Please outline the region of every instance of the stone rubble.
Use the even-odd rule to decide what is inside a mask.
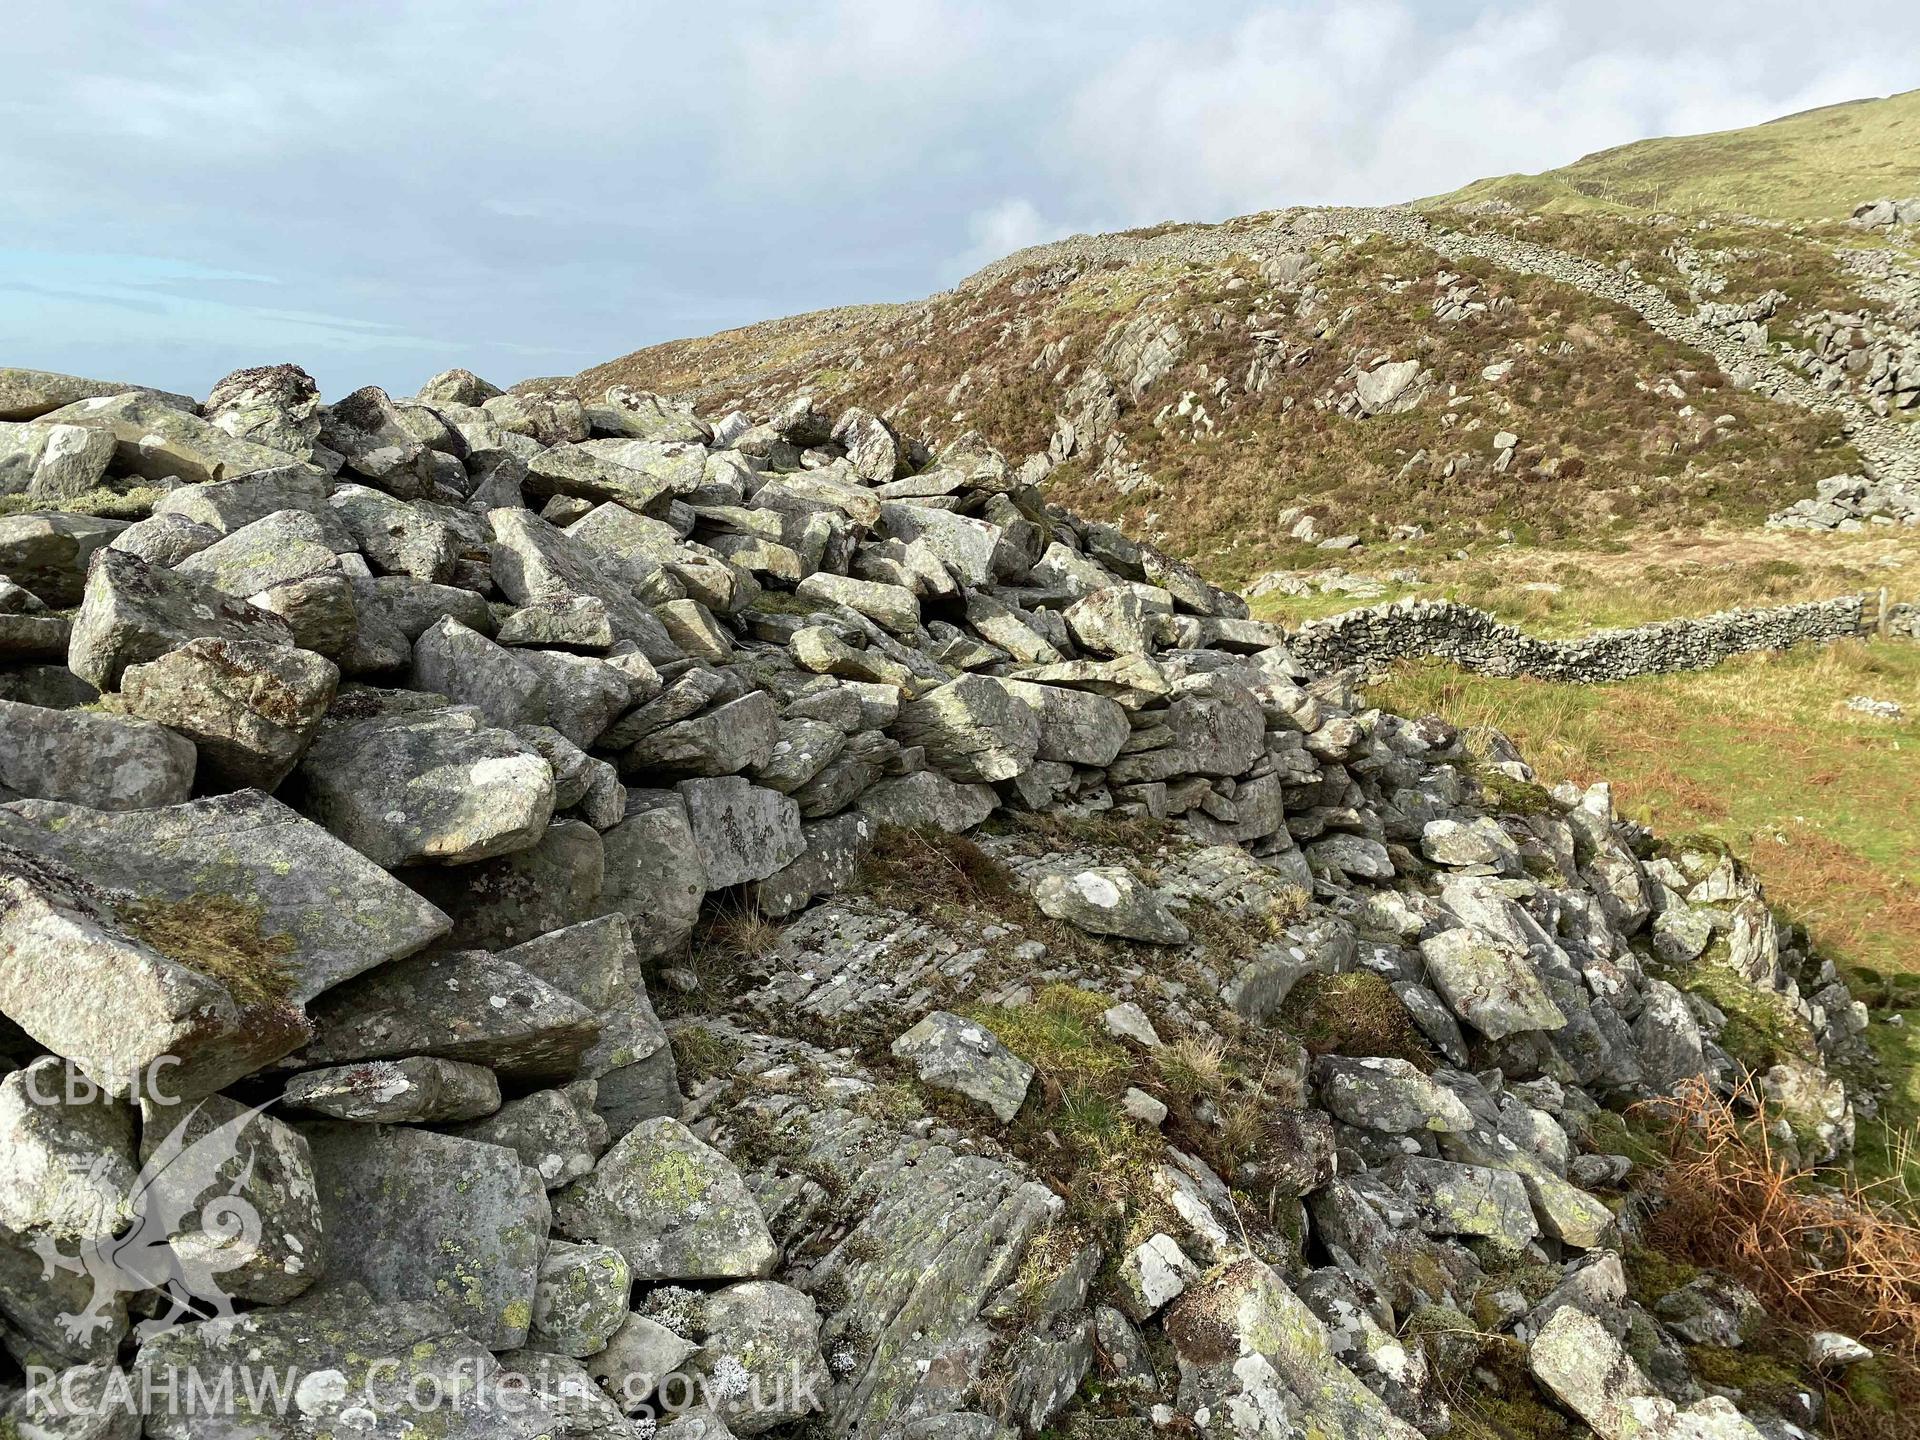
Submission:
[[[1809,1164],[1847,1151],[1856,1103],[1829,1063],[1856,1044],[1866,1013],[1728,857],[1664,845],[1614,815],[1607,789],[1545,791],[1497,736],[1488,761],[1447,725],[1369,709],[1338,674],[1324,628],[1290,637],[1171,557],[1048,505],[1025,472],[977,443],[936,455],[867,410],[827,416],[800,395],[767,417],[712,417],[637,390],[505,392],[453,370],[404,400],[369,387],[328,405],[297,366],[228,376],[205,403],[32,372],[0,372],[0,485],[49,508],[0,520],[0,670],[35,674],[36,697],[0,706],[0,1345],[18,1366],[55,1365],[78,1394],[239,1357],[291,1366],[299,1405],[212,1431],[156,1411],[58,1435],[402,1433],[409,1382],[465,1375],[434,1434],[649,1435],[649,1401],[696,1396],[666,1427],[691,1439],[805,1426],[910,1440],[995,1440],[1069,1424],[1093,1376],[1134,1415],[1234,1440],[1444,1434],[1444,1358],[1418,1327],[1467,1307],[1525,1351],[1541,1393],[1604,1434],[1791,1434],[1700,1389],[1676,1343],[1737,1343],[1754,1315],[1731,1281],[1706,1276],[1641,1312],[1618,1279],[1632,1217],[1607,1203],[1633,1170],[1594,1118],[1690,1083],[1764,1089]],[[134,1275],[87,1328],[81,1262],[132,1221],[138,1168],[174,1143],[169,1100],[204,1100],[183,1136],[249,1145],[214,1177],[248,1202],[262,1233],[239,1265],[204,1231],[164,1236],[175,1270],[240,1301],[155,1330],[152,1274]],[[1107,1099],[1142,1151],[1123,1244],[1090,1235],[1045,1167],[1066,1095],[1021,1021],[1068,994],[1085,1002],[1071,1028],[1128,1070]],[[1156,1079],[1257,1029],[1269,1055],[1253,1092],[1263,1139],[1237,1167],[1209,1162],[1229,1117]],[[1287,1029],[1291,997],[1333,981],[1372,985],[1405,1024],[1394,1053],[1309,1053]],[[917,847],[1011,878],[963,919],[861,889],[866,863]],[[1763,1065],[1697,987],[1704,973],[1776,1010],[1806,1045]],[[1109,360],[1135,395],[1177,359],[1180,335],[1145,326],[1116,335]],[[91,522],[53,508],[83,487],[160,490],[150,520]],[[1418,402],[1421,367],[1403,360],[1355,376],[1364,413]],[[54,1400],[0,1380],[0,1424],[42,1434]],[[99,1082],[95,1099],[48,1108],[33,1083],[57,1074]],[[1560,1278],[1532,1307],[1502,1279],[1518,1263]],[[1809,1363],[1838,1370],[1863,1347],[1827,1336]],[[124,1064],[178,1057],[149,1094]]]

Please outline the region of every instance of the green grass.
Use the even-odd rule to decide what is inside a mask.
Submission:
[[[1566,213],[1670,211],[1683,214],[1734,213],[1784,220],[1845,218],[1860,201],[1920,193],[1920,89],[1885,98],[1832,106],[1738,130],[1647,140],[1591,154],[1563,167],[1534,175],[1509,175],[1481,180],[1422,204],[1459,205],[1499,199],[1527,210]]]

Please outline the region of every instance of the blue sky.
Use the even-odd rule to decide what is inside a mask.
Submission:
[[[703,5],[565,0],[282,4],[267,0],[10,0],[0,79],[0,360],[202,393],[238,366],[296,360],[333,396],[370,382],[404,394],[436,370],[462,363],[500,382],[579,369],[642,344],[823,306],[926,295],[1011,249],[1067,233],[1230,215],[1295,203],[1382,202],[1431,194],[1485,174],[1541,169],[1639,136],[1740,126],[1800,108],[1920,85],[1920,7],[1877,3],[1530,3],[1000,0],[713,0]]]

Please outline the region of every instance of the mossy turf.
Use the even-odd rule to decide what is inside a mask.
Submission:
[[[138,899],[116,908],[116,921],[129,933],[162,954],[225,985],[242,1007],[285,1002],[294,979],[285,959],[297,948],[292,936],[267,934],[263,927],[264,909],[225,895],[196,894],[181,900]]]

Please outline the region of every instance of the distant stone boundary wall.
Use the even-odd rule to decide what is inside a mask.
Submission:
[[[1772,608],[1745,609],[1597,632],[1576,640],[1541,640],[1499,621],[1488,612],[1452,601],[1411,599],[1349,612],[1303,625],[1288,642],[1292,655],[1312,671],[1323,673],[1352,666],[1369,672],[1403,659],[1429,657],[1444,659],[1478,673],[1588,683],[1611,682],[1644,675],[1710,668],[1735,655],[1858,636],[1875,630],[1880,610],[1861,595]],[[1920,612],[1904,604],[1889,611],[1889,630],[1913,635]]]

